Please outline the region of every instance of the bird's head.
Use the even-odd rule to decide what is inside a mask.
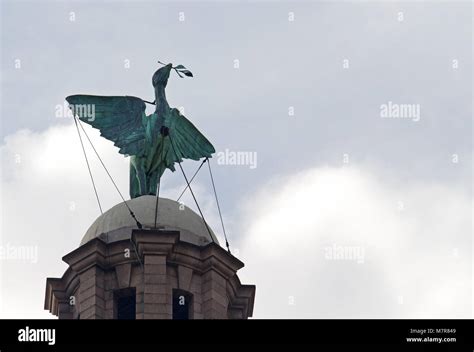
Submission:
[[[171,63],[167,64],[163,63],[159,61],[157,62],[164,66],[159,68],[154,74],[152,78],[152,83],[153,87],[160,85],[166,87],[171,70],[174,69],[179,77],[183,78],[182,74],[189,77],[193,77],[193,74],[182,65],[178,65],[174,67]]]
[[[172,68],[172,64],[170,63],[166,65],[165,65],[157,70],[154,74],[152,78],[152,84],[154,87],[158,85],[162,85],[166,87],[170,73]]]

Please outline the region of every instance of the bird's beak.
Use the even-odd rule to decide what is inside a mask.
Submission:
[[[170,66],[168,67],[172,68],[172,63],[166,64],[160,61],[157,61],[158,63],[166,67]]]

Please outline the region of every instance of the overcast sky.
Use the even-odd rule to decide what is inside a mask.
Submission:
[[[250,152],[257,164],[231,165],[213,160],[214,174],[232,249],[247,266],[240,273],[241,282],[256,284],[255,318],[472,317],[472,6],[470,2],[222,2],[206,1],[174,2],[122,1],[70,2],[58,1],[12,2],[1,1],[1,230],[1,248],[38,250],[28,258],[0,257],[0,317],[27,318],[52,316],[43,310],[45,277],[60,277],[67,267],[60,258],[74,249],[99,213],[72,120],[59,114],[68,94],[131,95],[153,101],[152,75],[158,67],[156,60],[186,65],[196,77],[184,80],[172,74],[166,91],[171,106],[184,108],[184,114],[207,136],[219,152]],[[128,195],[128,160],[94,130],[87,129],[123,193]],[[195,189],[215,232],[222,238],[208,175],[203,171],[196,180]],[[92,166],[105,210],[121,201],[95,159]],[[176,200],[184,183],[180,174],[167,172],[162,180],[163,196]],[[200,163],[187,161],[184,168],[191,174]],[[409,109],[406,117],[398,119],[394,109]]]

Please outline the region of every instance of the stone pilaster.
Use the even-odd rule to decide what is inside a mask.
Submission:
[[[227,312],[228,300],[226,292],[226,279],[215,270],[209,270],[203,275],[202,292],[202,310],[204,319],[227,319]]]
[[[105,317],[104,283],[104,273],[102,269],[96,266],[94,266],[79,274],[80,279],[79,306],[79,310],[81,319],[104,319]]]
[[[171,319],[173,315],[173,290],[178,290],[192,298],[189,308],[189,319],[245,319],[252,315],[255,291],[255,285],[241,285],[236,273],[244,264],[216,244],[197,245],[181,241],[179,231],[167,231],[135,230],[130,239],[120,240],[109,243],[100,238],[93,239],[67,255],[62,259],[70,265],[63,277],[59,279],[51,278],[47,280],[45,308],[62,319],[116,319],[115,297],[124,291],[135,292],[136,306],[136,319]],[[69,301],[71,296],[75,297],[76,303],[70,306]]]
[[[171,294],[168,288],[167,275],[166,256],[162,255],[146,254],[144,260],[144,280],[145,284],[144,299],[145,319],[172,319],[172,313]]]

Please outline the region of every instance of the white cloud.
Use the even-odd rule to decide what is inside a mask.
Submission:
[[[257,195],[248,200],[242,215],[248,225],[241,230],[245,234],[240,253],[246,266],[241,277],[244,282],[254,282],[257,286],[255,317],[290,318],[440,318],[471,317],[472,292],[471,263],[471,199],[460,187],[438,184],[425,184],[420,180],[396,186],[380,177],[384,173],[353,167],[329,168],[313,168],[285,178],[276,177]],[[342,259],[334,260],[330,255],[342,253]],[[362,255],[363,263],[357,263],[357,254]]]
[[[9,246],[15,248],[33,248],[37,250],[37,264],[26,258],[11,258],[0,261],[0,318],[47,318],[52,316],[43,309],[45,283],[46,277],[60,277],[66,269],[66,264],[61,261],[62,256],[77,247],[85,231],[100,213],[95,198],[75,127],[71,125],[52,127],[40,133],[23,130],[7,137],[0,149],[2,168],[1,199],[2,214],[1,233],[1,245],[5,248]],[[112,143],[98,137],[98,131],[88,128],[88,133],[125,196],[128,189],[128,161],[118,154]],[[111,184],[90,147],[86,144],[91,165],[104,211],[120,201],[120,197]]]
[[[366,168],[343,167],[310,169],[288,177],[275,177],[256,195],[250,195],[240,216],[224,219],[233,240],[233,250],[247,265],[240,275],[243,283],[256,283],[255,317],[283,318],[372,317],[471,317],[471,249],[470,245],[471,201],[463,190],[454,186],[419,182],[397,185],[383,179],[382,173]],[[41,133],[21,131],[6,138],[0,152],[2,163],[1,205],[2,223],[1,245],[37,248],[37,260],[13,259],[0,261],[0,317],[23,318],[53,317],[43,309],[45,278],[62,276],[66,267],[61,257],[77,247],[83,234],[99,214],[75,128],[71,125],[51,128]],[[128,189],[128,161],[119,155],[111,143],[99,137],[98,132],[88,127],[88,133],[126,198]],[[88,150],[104,211],[120,202],[120,198],[93,154]],[[200,177],[193,187],[208,221],[216,233],[221,233],[213,196]],[[171,199],[179,194],[183,186],[181,175],[168,173],[162,195]],[[346,251],[344,260],[328,260],[328,254],[337,255],[339,250]],[[187,194],[183,201],[192,206],[192,198]],[[194,166],[190,165],[188,172],[190,176]]]
[[[54,316],[43,310],[44,294],[46,277],[61,277],[68,266],[60,259],[78,246],[87,229],[100,214],[93,190],[76,130],[73,124],[50,128],[40,133],[23,130],[5,138],[5,142],[0,148],[2,166],[1,189],[1,221],[0,254],[8,250],[11,255],[1,255],[0,266],[0,318],[50,318]],[[125,199],[129,199],[128,190],[129,164],[128,159],[119,154],[112,143],[99,136],[99,132],[86,125],[86,130],[98,152],[115,180]],[[83,136],[95,181],[104,212],[119,203],[121,199],[86,140]],[[220,226],[212,194],[196,180],[193,184],[193,189],[207,220],[222,243]],[[167,172],[161,195],[175,200],[185,186],[179,170],[173,174]],[[183,195],[182,202],[196,211],[193,201],[188,191]],[[25,257],[13,256],[11,250],[32,253]],[[190,170],[196,165],[189,163]]]

